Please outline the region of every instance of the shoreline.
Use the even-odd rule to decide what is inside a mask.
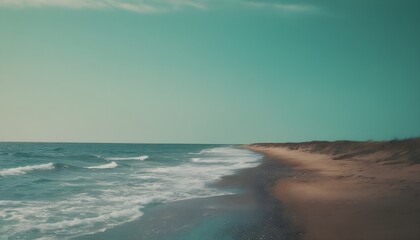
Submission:
[[[385,142],[349,142],[351,141],[272,144],[257,144],[245,145],[249,149],[262,154],[293,169],[293,174],[289,177],[278,179],[271,190],[273,195],[284,205],[286,217],[290,218],[294,229],[302,229],[297,239],[310,240],[344,240],[367,239],[371,240],[420,239],[420,194],[420,164],[418,164],[419,139],[408,140]]]
[[[216,239],[227,240],[259,239],[266,240],[287,240],[296,238],[297,232],[291,228],[291,224],[285,216],[283,207],[270,191],[277,179],[287,177],[291,173],[290,169],[278,162],[263,156],[260,164],[255,167],[239,170],[233,174],[224,176],[208,186],[223,189],[238,189],[237,193],[210,197],[190,199],[167,203],[157,204],[145,210],[143,216],[138,219],[107,230],[103,232],[77,237],[78,240],[118,239],[147,240],[179,240],[194,239],[212,240]]]

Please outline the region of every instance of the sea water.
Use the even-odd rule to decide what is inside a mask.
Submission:
[[[229,175],[240,169],[255,167],[259,164],[260,155],[247,150],[228,145],[149,144],[95,144],[73,143],[4,143],[0,144],[0,239],[68,239],[105,231],[109,229],[136,220],[141,224],[142,213],[152,206],[169,203],[181,200],[231,194],[230,190],[213,187],[212,183],[218,181],[222,176]]]

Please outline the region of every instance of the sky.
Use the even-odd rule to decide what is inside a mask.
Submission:
[[[420,4],[418,0],[297,0],[293,1],[259,0],[0,0],[0,141],[171,143],[238,143],[331,140],[381,140],[420,136]]]

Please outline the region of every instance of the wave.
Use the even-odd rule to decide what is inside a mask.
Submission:
[[[43,164],[27,166],[12,168],[8,169],[0,170],[0,176],[16,175],[25,174],[28,172],[35,170],[50,170],[55,168],[54,164],[52,163],[46,163],[48,164]]]
[[[76,160],[94,160],[103,159],[102,157],[98,155],[88,154],[83,154],[81,155],[70,155],[66,156],[66,155],[60,157],[75,159]]]
[[[217,147],[215,148],[205,149],[195,154],[202,155],[200,154],[220,155],[229,156],[233,155],[237,156],[238,155],[249,155],[242,149],[230,147]]]
[[[191,158],[191,161],[195,163],[210,163],[214,164],[223,163],[230,163],[232,162],[228,159],[216,158]]]
[[[0,155],[3,156],[12,156],[13,154],[14,153],[8,152],[4,152],[0,151]]]
[[[42,179],[38,179],[31,182],[38,183],[53,182],[54,180],[44,178],[40,178]]]
[[[36,156],[35,154],[26,152],[12,152],[14,153],[10,153],[9,155],[17,157],[32,157]]]
[[[149,156],[145,155],[141,156],[135,157],[119,157],[107,158],[104,159],[108,160],[116,161],[123,160],[138,160],[143,161],[149,158]]]
[[[95,166],[87,167],[85,168],[94,169],[105,169],[114,168],[118,166],[118,164],[113,161],[114,162],[108,163],[110,164],[106,164]]]
[[[83,154],[69,155],[65,154],[65,149],[61,148],[58,148],[51,150],[51,152],[41,153],[19,152],[0,153],[0,155],[5,155],[22,158],[29,158],[48,159],[64,159],[85,160],[102,160],[104,159],[100,156],[92,154]]]
[[[72,168],[80,168],[72,165],[61,163],[54,163],[55,168],[59,169]]]
[[[2,235],[6,236],[17,237],[35,236],[50,239],[67,239],[106,230],[141,217],[143,210],[148,208],[151,204],[172,202],[187,199],[223,195],[231,193],[229,189],[221,189],[215,188],[208,184],[213,183],[223,176],[232,174],[239,169],[253,167],[258,164],[260,156],[246,150],[239,151],[223,148],[203,150],[203,155],[190,155],[187,159],[182,151],[179,155],[173,155],[179,162],[162,163],[149,165],[147,161],[139,163],[140,167],[135,165],[136,161],[132,162],[116,160],[145,160],[147,156],[135,156],[142,154],[137,152],[128,153],[127,151],[110,156],[108,151],[103,153],[107,158],[103,156],[96,156],[102,160],[89,161],[95,157],[86,155],[87,161],[71,161],[60,159],[61,163],[53,163],[54,171],[63,177],[56,180],[54,175],[49,178],[43,174],[39,174],[34,181],[34,190],[47,190],[52,193],[51,197],[34,200],[25,199],[12,201],[0,199],[0,218],[3,217],[5,222],[2,226]],[[99,176],[91,175],[92,171],[105,173],[109,171],[121,174]],[[55,193],[58,189],[60,198],[55,199]],[[125,168],[124,164],[134,164]],[[84,191],[77,195],[79,189]],[[62,163],[72,163],[77,166]]]
[[[65,220],[57,222],[51,223],[43,223],[36,225],[36,228],[42,229],[43,231],[60,229],[83,225],[92,225],[96,223],[119,220],[122,218],[128,218],[128,221],[131,221],[143,215],[143,213],[137,207],[130,209],[125,209],[118,211],[112,211],[108,213],[101,215],[89,218],[76,218],[69,220]],[[111,225],[117,225],[113,224]]]

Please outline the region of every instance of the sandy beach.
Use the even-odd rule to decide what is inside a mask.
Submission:
[[[371,240],[420,239],[420,168],[419,161],[420,139],[397,140],[386,142],[350,142],[352,141],[264,144],[253,144],[246,146],[251,150],[262,153],[268,158],[279,162],[292,168],[292,174],[278,179],[272,188],[272,193],[283,205],[286,216],[290,219],[299,239],[314,240],[349,240],[364,239]]]

